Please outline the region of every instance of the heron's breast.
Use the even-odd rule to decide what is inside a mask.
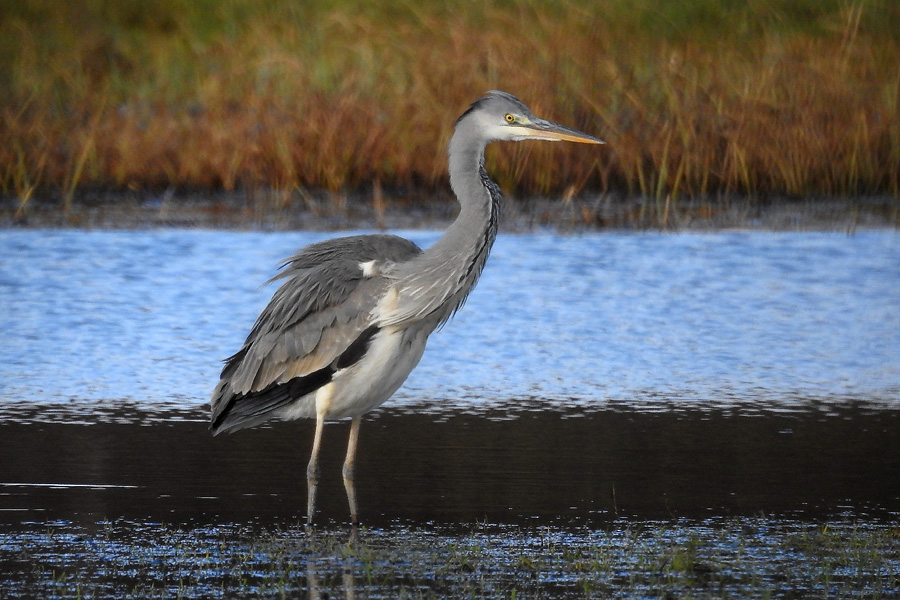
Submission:
[[[373,336],[363,357],[351,366],[336,372],[333,377],[327,407],[323,406],[327,418],[339,418],[361,415],[383,404],[401,386],[420,359],[424,351],[429,332],[420,327],[399,327],[391,326],[382,329]]]

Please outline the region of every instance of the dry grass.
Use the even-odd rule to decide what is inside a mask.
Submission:
[[[18,197],[23,209],[36,192],[58,193],[68,204],[80,188],[146,189],[271,188],[285,192],[314,187],[335,191],[371,185],[441,190],[446,182],[445,146],[455,117],[486,88],[507,89],[524,99],[536,113],[601,136],[610,143],[600,151],[573,145],[515,144],[489,150],[493,172],[502,185],[535,194],[614,190],[656,198],[662,215],[681,197],[726,194],[844,195],[900,193],[900,6],[891,0],[776,0],[736,3],[708,0],[674,4],[660,0],[593,2],[588,1],[370,4],[335,0],[254,2],[247,0],[123,3],[88,0],[78,3],[24,0],[3,3],[0,39],[0,192]]]

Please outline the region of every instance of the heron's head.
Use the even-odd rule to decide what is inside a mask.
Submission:
[[[584,133],[534,116],[525,104],[509,93],[493,90],[472,104],[468,110],[460,116],[456,123],[456,127],[470,127],[480,135],[485,142],[496,141],[518,141],[531,139],[553,141],[568,141],[595,144],[604,144],[602,140]]]

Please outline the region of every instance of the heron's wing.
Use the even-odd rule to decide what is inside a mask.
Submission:
[[[255,323],[242,348],[227,361],[211,400],[213,429],[219,431],[250,426],[266,419],[272,411],[315,390],[329,382],[336,369],[356,362],[364,353],[368,341],[378,328],[373,328],[373,309],[390,284],[378,273],[391,264],[408,260],[421,252],[413,243],[395,236],[378,235],[343,238],[313,244],[286,262],[284,271],[274,279],[286,279]]]

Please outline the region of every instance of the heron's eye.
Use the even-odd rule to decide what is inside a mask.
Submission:
[[[514,123],[516,120],[515,116],[509,113],[505,115],[505,120],[509,123]]]

